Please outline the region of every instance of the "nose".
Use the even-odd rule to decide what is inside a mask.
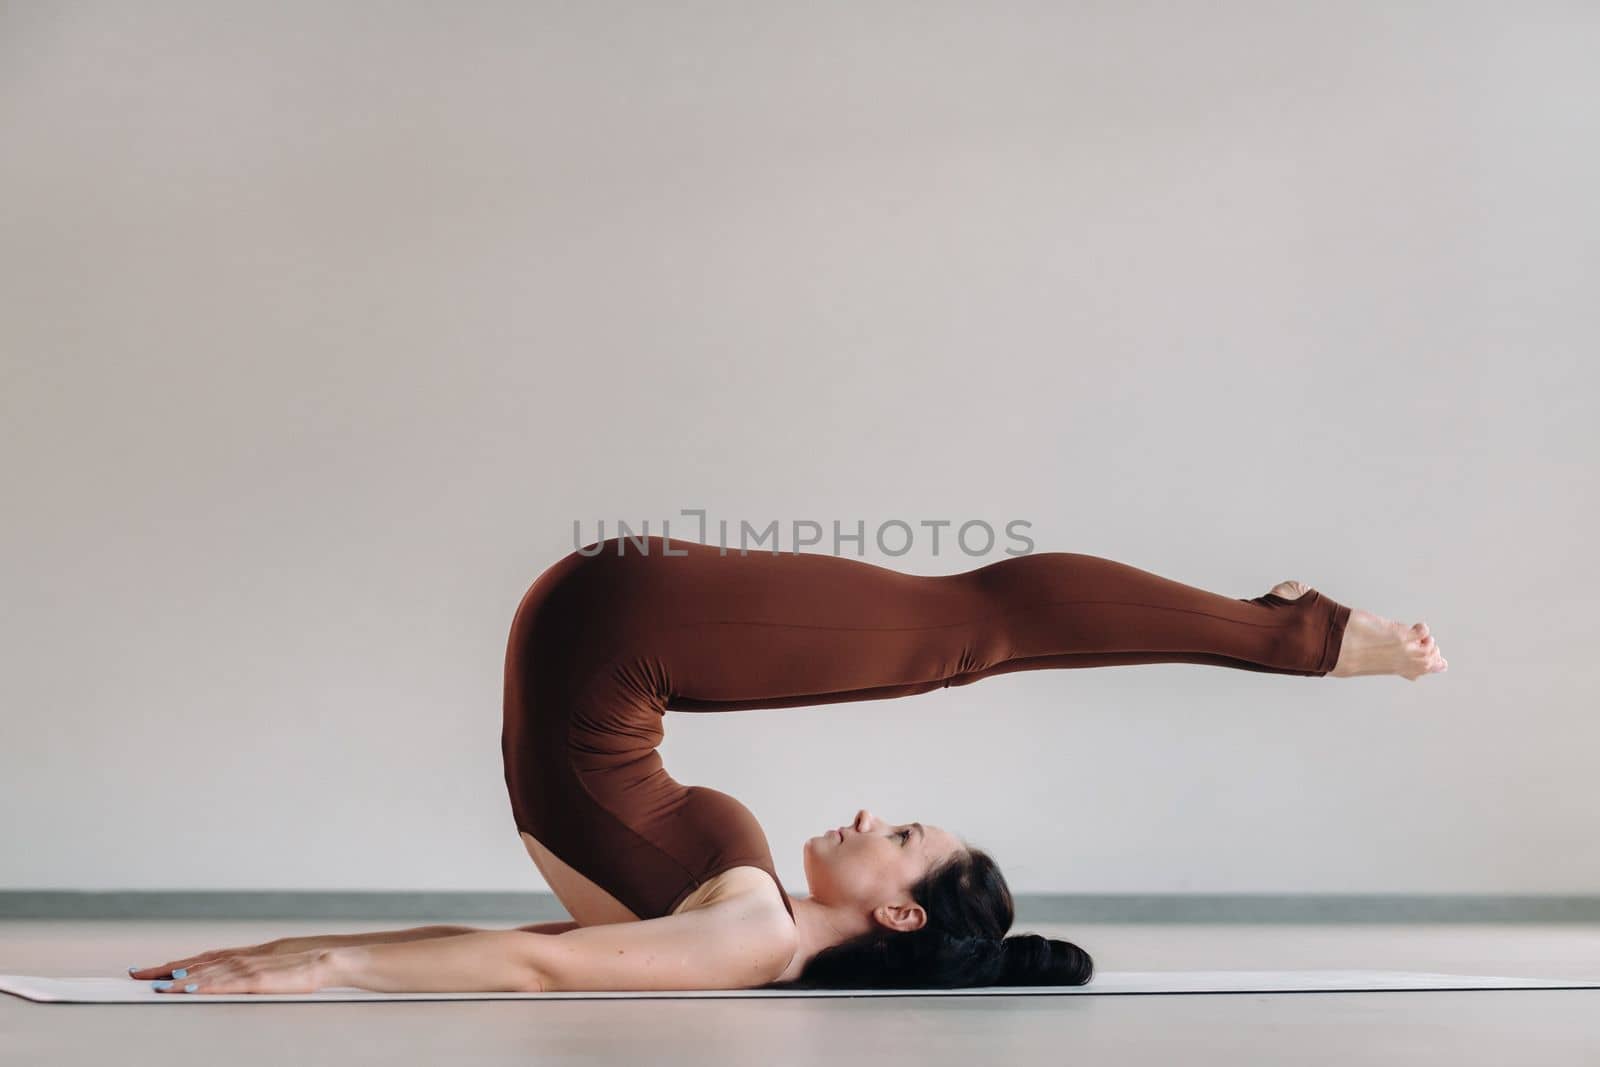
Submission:
[[[860,832],[865,832],[866,828],[871,824],[873,818],[870,812],[866,809],[860,809],[856,814],[853,825]]]

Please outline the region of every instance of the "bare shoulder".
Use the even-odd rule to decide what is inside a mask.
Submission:
[[[754,866],[739,866],[727,870],[709,879],[683,900],[674,914],[681,914],[714,904],[738,901],[741,908],[768,911],[791,927],[793,923],[784,904],[778,885],[766,871]]]
[[[784,904],[782,894],[772,876],[759,867],[742,866],[729,869],[709,879],[681,903],[675,916],[703,914],[720,927],[730,929],[738,926],[741,936],[758,938],[774,952],[783,954],[786,963],[798,947],[799,939],[795,923]]]

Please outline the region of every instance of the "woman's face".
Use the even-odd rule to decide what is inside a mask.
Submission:
[[[852,822],[809,839],[804,849],[804,868],[811,897],[821,904],[854,906],[867,913],[883,904],[910,904],[909,887],[939,863],[966,849],[958,837],[936,826],[913,823],[890,824],[882,821],[863,808]]]

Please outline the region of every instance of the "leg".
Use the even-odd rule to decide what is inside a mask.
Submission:
[[[688,544],[689,558],[657,560],[654,596],[674,604],[653,645],[660,685],[672,710],[740,710],[898,697],[1014,671],[1172,662],[1198,663],[1279,674],[1324,675],[1335,665],[1350,610],[1312,590],[1294,600],[1272,594],[1244,600],[1221,596],[1100,557],[1054,552],[1015,557],[952,576],[916,576],[840,557],[817,555],[722,555],[713,547]]]
[[[1011,671],[1173,662],[1201,663],[1271,673],[1318,676],[1328,674],[1336,663],[1351,610],[1310,588],[1294,599],[1272,593],[1249,599],[1231,598],[1186,585],[1116,561],[1075,553],[1043,553],[1001,561],[969,573],[996,610],[985,648],[984,662],[950,683],[960,684]]]

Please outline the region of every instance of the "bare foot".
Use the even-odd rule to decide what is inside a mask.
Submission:
[[[1328,675],[1335,677],[1395,674],[1413,682],[1425,674],[1443,672],[1448,667],[1425,623],[1419,622],[1410,626],[1358,609],[1352,609],[1343,636],[1337,662]],[[1269,592],[1293,601],[1310,591],[1310,587],[1299,581],[1284,581]]]

